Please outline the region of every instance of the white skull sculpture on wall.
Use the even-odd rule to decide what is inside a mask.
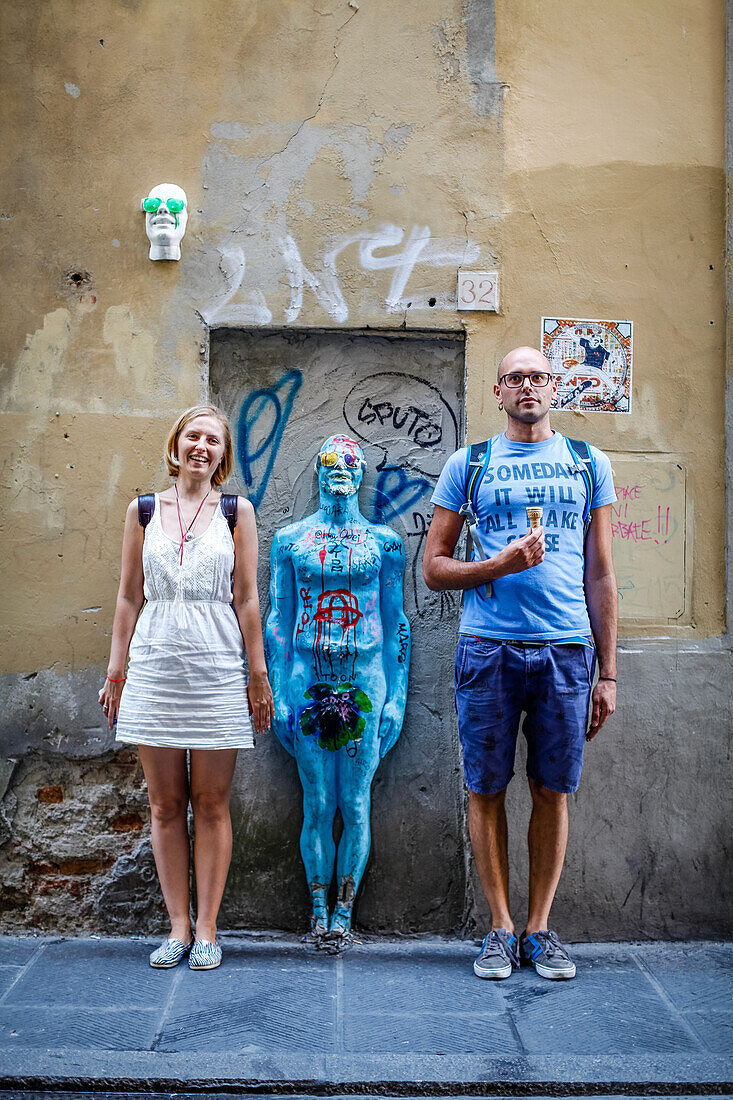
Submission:
[[[154,187],[140,205],[146,216],[146,232],[150,242],[149,260],[181,260],[181,241],[185,232],[188,216],[186,195],[183,189],[174,184],[163,183]]]

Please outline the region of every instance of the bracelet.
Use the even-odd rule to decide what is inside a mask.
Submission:
[[[614,678],[602,676],[599,676],[599,681],[607,681],[615,683],[618,681]]]
[[[122,679],[115,679],[111,678],[108,676],[106,676],[106,680],[109,682],[114,683],[122,683],[126,682],[127,677],[123,677]]]

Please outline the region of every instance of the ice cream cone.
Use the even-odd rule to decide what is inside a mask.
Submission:
[[[527,515],[531,530],[537,528],[542,524],[543,510],[541,507],[534,506],[526,508]]]

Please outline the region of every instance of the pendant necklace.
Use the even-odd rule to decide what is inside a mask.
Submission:
[[[184,529],[183,521],[180,506],[180,500],[176,483],[175,489],[177,509],[181,538],[179,548],[179,565],[183,564],[183,551],[184,543],[190,541],[193,537],[192,530],[197,519],[207,499],[211,492],[211,487],[201,502],[193,519],[188,526]]]

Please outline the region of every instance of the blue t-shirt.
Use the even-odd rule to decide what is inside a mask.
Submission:
[[[533,641],[555,641],[591,633],[583,586],[584,560],[584,535],[583,518],[587,493],[584,477],[570,469],[576,463],[564,436],[554,431],[550,439],[535,444],[509,441],[504,433],[493,440],[489,466],[480,485],[475,507],[482,545],[487,558],[495,556],[507,543],[527,533],[529,526],[525,507],[535,505],[543,508],[542,525],[545,531],[546,557],[540,564],[522,572],[501,577],[492,582],[493,594],[485,598],[483,587],[465,590],[460,632],[491,638]],[[457,512],[466,499],[467,448],[460,449],[447,460],[431,499],[432,503]],[[610,459],[602,451],[590,446],[597,474],[591,508],[597,508],[616,501]]]

